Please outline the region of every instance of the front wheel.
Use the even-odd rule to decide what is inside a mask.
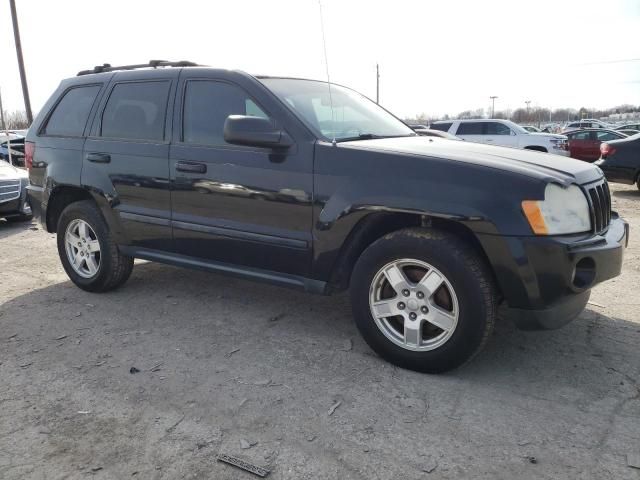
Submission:
[[[485,262],[472,247],[456,236],[443,231],[412,228],[391,233],[376,241],[363,252],[354,269],[351,281],[351,295],[355,321],[365,340],[379,355],[398,366],[422,372],[437,373],[455,368],[472,358],[483,347],[491,332],[496,318],[496,294],[492,276]]]
[[[59,255],[63,266],[70,279],[79,287],[85,290],[93,292],[103,292],[117,288],[127,280],[133,269],[133,258],[121,254],[111,235],[107,225],[95,203],[86,200],[70,204],[63,211],[58,222],[57,231],[57,243]]]

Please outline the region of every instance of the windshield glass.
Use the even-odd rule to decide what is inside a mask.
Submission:
[[[336,141],[364,138],[373,138],[407,136],[415,136],[415,132],[402,122],[370,100],[355,91],[331,83],[331,97],[327,82],[293,79],[266,78],[261,80],[268,88],[290,107],[319,137],[329,140],[336,139]],[[333,102],[333,113],[331,108]]]

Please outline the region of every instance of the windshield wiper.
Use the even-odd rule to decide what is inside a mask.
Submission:
[[[412,136],[416,136],[411,134],[407,135],[378,135],[370,133],[365,133],[357,136],[340,138],[335,140],[337,143],[342,142],[362,140],[378,139],[389,138],[394,138]]]

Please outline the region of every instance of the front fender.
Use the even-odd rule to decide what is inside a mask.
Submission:
[[[521,198],[541,198],[544,184],[510,172],[443,159],[341,148],[318,143],[316,150],[314,185],[315,196],[314,211],[314,277],[324,280],[328,278],[343,245],[357,223],[367,215],[376,212],[411,215],[428,218],[441,218],[461,223],[475,233],[510,235],[531,235],[531,230],[521,210]]]

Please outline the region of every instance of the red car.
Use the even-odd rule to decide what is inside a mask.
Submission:
[[[624,134],[615,130],[605,129],[594,129],[585,129],[572,131],[564,133],[568,138],[568,144],[570,153],[570,157],[589,162],[593,162],[600,158],[600,144],[607,141],[619,139],[628,137]]]

